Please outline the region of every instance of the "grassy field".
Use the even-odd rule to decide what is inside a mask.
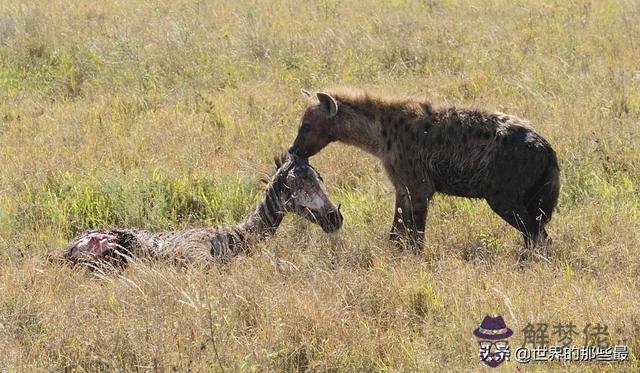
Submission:
[[[611,342],[628,344],[630,357],[626,364],[507,364],[507,370],[639,370],[640,366],[640,5],[634,1],[345,1],[109,1],[69,0],[52,2],[0,0],[0,372],[9,371],[249,370],[480,371],[477,342],[471,333],[485,315],[501,314],[514,332],[512,346],[523,344],[523,328],[529,323],[606,324]],[[138,263],[120,273],[102,277],[48,263],[45,256],[59,250],[75,235],[91,227],[141,227],[155,230],[238,222],[262,193],[258,179],[271,169],[271,159],[293,142],[304,103],[300,90],[340,85],[364,86],[391,93],[425,96],[437,103],[481,107],[527,117],[558,152],[562,170],[561,198],[549,230],[554,240],[553,255],[519,268],[516,259],[522,239],[481,201],[438,196],[430,209],[425,251],[419,256],[396,250],[386,239],[392,216],[392,190],[377,160],[355,149],[335,143],[311,160],[322,174],[334,201],[342,203],[345,222],[342,232],[330,235],[297,218],[287,218],[275,239],[256,246],[252,254],[210,269],[180,269],[164,263]]]

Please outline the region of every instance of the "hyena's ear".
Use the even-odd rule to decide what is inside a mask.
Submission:
[[[304,98],[308,98],[312,96],[311,92],[308,91],[304,89],[301,89],[301,93],[306,97]]]
[[[328,113],[328,117],[330,118],[334,117],[337,113],[338,109],[338,105],[336,100],[330,95],[323,92],[319,92],[316,94],[322,108]]]

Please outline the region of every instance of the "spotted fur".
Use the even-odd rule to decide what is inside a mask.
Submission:
[[[394,98],[355,89],[333,89],[312,94],[307,92],[308,102],[297,137],[289,151],[301,157],[310,157],[332,142],[337,141],[355,146],[379,158],[395,188],[396,204],[390,238],[397,241],[407,239],[415,248],[422,249],[428,203],[436,192],[457,196],[486,199],[493,211],[522,233],[527,247],[547,239],[545,226],[551,218],[559,194],[559,168],[555,152],[546,140],[536,133],[527,121],[504,113],[452,107],[436,108],[426,101],[414,98]]]

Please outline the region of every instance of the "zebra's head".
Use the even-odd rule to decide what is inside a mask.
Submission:
[[[285,209],[289,212],[292,212],[316,224],[320,225],[324,232],[334,232],[340,229],[342,225],[343,218],[340,212],[340,205],[336,206],[330,199],[324,185],[322,178],[318,172],[308,163],[308,159],[303,159],[287,155],[287,160],[280,168],[278,173],[284,180],[284,190],[281,191]]]

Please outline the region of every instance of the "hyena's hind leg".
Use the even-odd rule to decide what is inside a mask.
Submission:
[[[527,206],[527,210],[531,219],[535,220],[535,232],[539,233],[534,238],[533,244],[537,247],[548,248],[552,245],[552,239],[548,234],[545,228],[546,225],[549,221],[548,217],[541,211],[539,207]]]
[[[549,248],[552,244],[552,239],[548,234],[545,228],[551,217],[540,207],[538,202],[534,200],[525,204],[527,210],[529,215],[535,222],[536,230],[539,234],[534,242],[534,245],[545,248]]]
[[[530,258],[534,248],[544,246],[542,243],[545,242],[548,236],[544,228],[536,218],[532,215],[523,202],[497,198],[492,198],[487,201],[492,210],[508,223],[522,233],[524,241],[524,246],[519,258],[520,261],[526,260]],[[542,253],[546,255],[546,251]]]

